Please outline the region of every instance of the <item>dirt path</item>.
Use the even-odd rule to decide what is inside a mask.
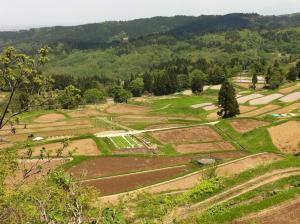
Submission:
[[[212,197],[198,203],[188,206],[181,207],[174,210],[167,216],[163,223],[169,224],[173,223],[174,218],[182,220],[195,212],[199,213],[200,212],[205,210],[214,205],[220,204],[226,201],[228,201],[241,195],[251,191],[260,187],[264,185],[269,184],[281,179],[293,176],[300,175],[300,168],[287,168],[289,169],[276,170],[265,174],[255,178],[245,183],[238,185]]]

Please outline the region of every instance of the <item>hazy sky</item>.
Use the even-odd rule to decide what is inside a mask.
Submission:
[[[189,15],[193,15],[197,16],[203,14],[223,14],[235,12],[255,12],[266,15],[275,14],[285,14],[289,13],[300,12],[300,0],[0,0],[0,28],[33,27],[56,25],[71,25],[105,21],[110,20],[127,20],[139,18],[158,16]]]

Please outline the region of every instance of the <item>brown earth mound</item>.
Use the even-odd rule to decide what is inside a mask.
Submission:
[[[255,214],[252,214],[244,218],[231,222],[234,224],[246,224],[250,223],[265,224],[299,224],[300,222],[300,198],[294,200],[272,208],[264,210]]]
[[[149,108],[141,106],[132,105],[126,104],[117,104],[113,106],[108,108],[107,111],[107,112],[111,113],[120,114],[138,114],[145,113],[149,111]]]
[[[181,153],[198,153],[203,152],[218,151],[235,150],[235,149],[230,143],[222,141],[223,142],[213,142],[207,143],[189,144],[185,144],[176,146],[176,150]]]
[[[201,126],[199,127],[188,128],[182,129],[170,130],[166,131],[156,132],[152,134],[154,138],[158,139],[161,143],[180,144],[198,142],[222,141],[222,138],[216,131],[211,128],[207,126]]]
[[[267,122],[251,119],[238,119],[230,122],[231,126],[237,131],[243,133],[248,132],[255,129],[256,128],[264,126],[270,124]]]
[[[54,114],[49,114],[43,115],[35,119],[34,122],[41,123],[49,123],[54,122],[65,119],[65,116],[62,114],[52,113]]]
[[[300,142],[300,122],[294,121],[290,121],[283,124],[276,126],[272,127],[268,129],[271,136],[273,142],[275,146],[279,148],[282,151],[286,153],[294,153],[299,151],[300,150],[299,146]]]

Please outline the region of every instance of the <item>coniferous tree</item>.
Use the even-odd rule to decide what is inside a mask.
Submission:
[[[257,73],[255,71],[252,76],[252,87],[255,91],[256,88],[256,85],[258,81]]]
[[[239,114],[240,114],[239,105],[236,99],[236,93],[234,88],[232,84],[226,79],[223,83],[221,88],[219,94],[218,102],[221,109],[220,110],[218,113],[218,115],[224,118],[234,117],[235,116]]]
[[[287,75],[287,80],[291,81],[295,81],[297,80],[298,72],[296,67],[291,67],[289,70],[288,74]]]
[[[296,66],[296,68],[298,75],[299,80],[300,78],[300,62],[299,60]]]
[[[143,75],[144,89],[144,91],[151,92],[152,92],[153,88],[153,75],[152,77],[151,73],[147,72]]]

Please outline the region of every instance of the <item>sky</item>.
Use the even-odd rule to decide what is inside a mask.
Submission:
[[[60,25],[76,25],[97,22],[116,20],[128,20],[158,16],[191,15],[197,16],[201,15],[220,14],[224,14],[236,12],[253,12],[265,15],[273,15],[286,14],[300,12],[300,0],[0,0],[0,29],[13,29]]]

